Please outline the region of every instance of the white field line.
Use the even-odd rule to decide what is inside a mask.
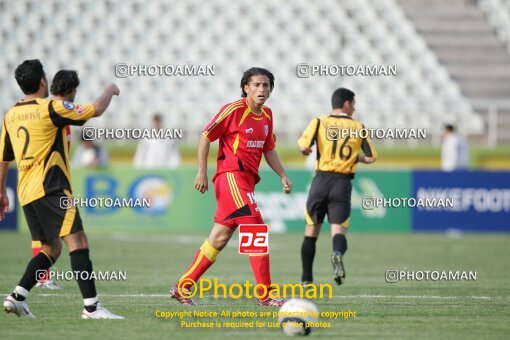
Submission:
[[[128,242],[141,241],[145,242],[162,243],[174,243],[186,245],[191,245],[200,246],[207,237],[207,233],[202,236],[180,235],[170,235],[148,234],[147,235],[135,234],[116,232],[105,234],[92,234],[89,238],[95,239],[93,238],[109,239],[115,241]],[[238,248],[238,242],[237,237],[235,234],[227,245],[228,248]]]
[[[464,299],[491,300],[504,299],[510,298],[505,296],[492,297],[486,296],[446,296],[424,295],[346,295],[333,295],[334,298],[343,298],[348,299],[352,298],[373,299],[412,299],[435,300],[433,299],[441,300]],[[154,298],[169,297],[169,294],[99,294],[99,296],[108,297],[120,297],[143,298]],[[47,297],[57,297],[61,296],[64,297],[75,294],[61,294],[45,293],[43,294],[37,294],[38,296]],[[3,295],[7,295],[5,292]]]

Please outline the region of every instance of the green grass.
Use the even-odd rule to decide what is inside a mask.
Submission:
[[[346,255],[347,281],[343,286],[333,286],[333,299],[314,300],[320,311],[357,311],[357,318],[331,320],[321,319],[331,323],[331,328],[314,330],[311,336],[333,338],[466,338],[489,339],[510,337],[510,301],[509,276],[510,235],[489,235],[469,234],[459,238],[450,238],[441,234],[353,234],[348,237],[349,249]],[[236,300],[207,297],[198,300],[199,306],[188,308],[178,305],[166,295],[169,287],[185,269],[206,235],[130,234],[105,234],[89,234],[94,270],[127,270],[127,282],[98,282],[97,287],[103,304],[113,311],[127,317],[125,321],[85,321],[80,319],[81,301],[76,282],[58,282],[64,287],[63,291],[33,290],[28,301],[37,320],[20,319],[12,315],[0,314],[0,333],[2,338],[123,338],[203,338],[211,339],[234,338],[253,339],[282,338],[282,329],[182,329],[176,319],[157,319],[154,311],[204,310],[261,311],[277,309],[258,307],[255,302],[245,299]],[[2,255],[0,263],[0,293],[9,293],[20,278],[30,254],[28,235],[4,233],[0,236]],[[273,282],[288,283],[299,281],[300,273],[299,249],[302,236],[295,234],[271,235]],[[389,269],[412,270],[464,270],[477,272],[477,281],[450,282],[410,281],[391,284],[385,282],[385,271]],[[227,283],[242,283],[252,277],[247,257],[236,254],[238,249],[233,245],[226,248],[206,276]],[[325,233],[319,240],[316,258],[315,275],[316,283],[332,283],[329,260],[330,250],[330,237]],[[69,270],[69,260],[64,252],[56,266],[57,270]]]

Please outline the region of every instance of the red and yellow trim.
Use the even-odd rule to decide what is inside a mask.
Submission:
[[[271,116],[264,110],[264,106],[262,109],[262,113],[271,121]]]
[[[233,144],[233,150],[234,154],[236,154],[239,144],[239,134],[237,134],[236,138]]]
[[[187,278],[194,273],[196,269],[197,269],[204,259],[204,256],[211,264],[215,262],[217,256],[219,255],[220,251],[215,249],[206,239],[199,250],[199,253],[192,265],[181,277],[178,282],[180,282]]]
[[[238,187],[235,181],[234,173],[228,172],[226,174],[230,189],[233,198],[236,205],[238,209],[243,207],[245,205],[241,195]]]
[[[225,108],[221,114],[219,115],[215,121],[215,123],[219,123],[223,120],[234,111],[239,108],[243,106],[242,100],[237,100],[239,101],[234,102]]]
[[[245,111],[244,111],[242,116],[239,122],[238,126],[241,126],[242,124],[249,114],[250,113],[252,112],[251,108],[248,106]]]
[[[186,278],[192,273],[193,273],[198,266],[201,262],[204,256],[205,256],[203,252],[201,250],[199,254],[199,255],[189,270],[184,273],[179,280],[179,282],[183,281]]]
[[[243,107],[244,103],[243,104],[242,100],[237,100],[239,101],[234,102],[225,108],[218,116],[214,122],[214,124],[208,128],[208,130],[202,132],[202,134],[206,139],[210,141],[208,137],[209,132],[222,121],[228,117],[231,113],[240,108]]]

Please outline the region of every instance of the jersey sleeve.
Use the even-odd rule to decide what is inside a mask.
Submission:
[[[317,137],[317,133],[319,128],[320,123],[320,119],[318,118],[314,118],[314,119],[310,121],[310,122],[300,137],[298,141],[298,146],[302,149],[309,148],[314,145],[315,142]]]
[[[5,163],[7,163],[13,161],[15,157],[10,138],[7,129],[6,130],[5,119],[2,126],[2,128],[0,138],[0,162]]]
[[[367,136],[366,138],[362,138],[361,144],[361,148],[365,156],[370,157],[376,158],[377,157],[377,153],[374,147],[370,138],[370,137]],[[364,125],[363,128],[365,128]]]
[[[81,126],[87,121],[94,116],[95,110],[92,104],[75,105],[74,103],[67,101],[56,100],[52,100],[49,104],[49,111],[50,117],[54,125],[58,127],[63,127],[69,125],[76,125]]]
[[[202,133],[203,136],[207,138],[211,142],[216,140],[222,136],[227,132],[234,115],[235,110],[231,111],[227,109],[230,105],[226,105],[220,109],[220,110],[211,121],[205,128]]]

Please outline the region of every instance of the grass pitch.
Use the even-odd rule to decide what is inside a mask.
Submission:
[[[356,317],[320,320],[330,324],[330,328],[313,329],[311,336],[333,338],[476,338],[481,339],[510,338],[510,290],[509,281],[510,235],[490,235],[470,234],[455,239],[441,234],[352,234],[348,236],[349,249],[345,257],[347,280],[343,286],[334,286],[329,260],[331,245],[330,237],[325,232],[318,240],[314,272],[316,283],[333,283],[333,298],[313,300],[320,311],[356,311]],[[20,319],[13,315],[0,314],[0,338],[55,338],[76,339],[96,337],[109,338],[193,338],[204,337],[208,339],[236,338],[251,339],[283,338],[283,330],[274,328],[202,329],[182,328],[178,319],[164,319],[156,317],[156,311],[204,310],[220,312],[224,310],[254,312],[277,311],[275,307],[259,307],[254,300],[213,298],[208,296],[198,300],[199,306],[188,308],[179,305],[168,297],[167,290],[187,266],[206,235],[132,234],[89,234],[92,261],[96,271],[127,271],[127,280],[119,282],[98,282],[97,287],[103,305],[113,311],[126,317],[124,321],[80,320],[81,299],[76,282],[58,281],[64,290],[52,291],[34,288],[28,300],[32,312],[38,317],[34,320]],[[0,293],[10,293],[18,281],[30,257],[30,237],[24,234],[2,233],[0,239],[2,254],[0,262]],[[294,283],[300,280],[300,247],[302,236],[295,234],[271,236],[272,270],[273,281],[279,283]],[[205,277],[216,278],[223,283],[243,283],[247,279],[253,280],[248,258],[238,254],[234,238],[230,246],[225,249]],[[390,284],[385,281],[385,272],[390,269],[407,270],[428,270],[477,271],[477,281],[404,281]],[[69,259],[64,250],[54,270],[70,270]],[[187,321],[253,321],[253,318],[229,319],[198,319],[188,318]],[[275,319],[259,318],[260,321],[271,322]]]

